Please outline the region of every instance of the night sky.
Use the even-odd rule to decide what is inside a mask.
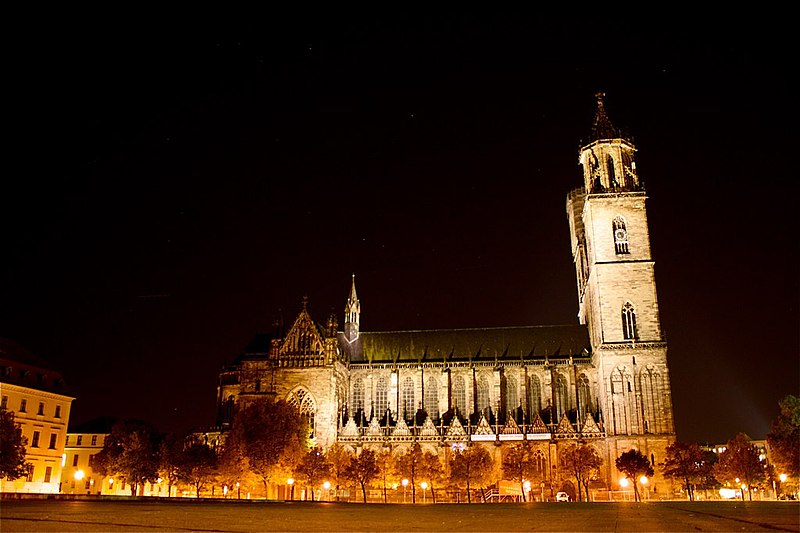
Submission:
[[[31,14],[12,21],[5,72],[8,149],[3,178],[0,335],[16,341],[61,369],[75,396],[71,423],[106,415],[143,418],[166,430],[213,425],[217,370],[234,359],[255,333],[271,331],[276,318],[292,321],[306,295],[311,314],[322,323],[335,311],[340,323],[353,271],[362,305],[362,328],[367,331],[576,323],[577,299],[565,206],[567,192],[582,183],[577,150],[589,137],[597,90],[606,92],[606,108],[614,125],[631,134],[638,149],[637,168],[649,191],[648,211],[662,321],[666,334],[678,439],[723,442],[741,431],[763,439],[783,395],[800,393],[800,336],[798,270],[796,84],[790,100],[790,34],[784,15],[705,17],[572,14],[560,19],[525,11],[321,12],[309,7],[303,12],[224,13],[104,12]]]

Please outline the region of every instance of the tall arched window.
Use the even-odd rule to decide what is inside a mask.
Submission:
[[[375,398],[375,408],[374,415],[379,418],[383,417],[388,408],[388,389],[386,379],[382,377],[377,379]]]
[[[621,314],[623,330],[623,335],[624,339],[629,340],[637,339],[638,335],[636,323],[636,316],[634,308],[630,302],[626,302],[623,306]]]
[[[667,428],[661,415],[662,410],[662,397],[664,393],[664,388],[662,379],[658,371],[649,365],[640,372],[640,386],[642,403],[644,426],[645,432],[654,433],[660,433],[665,432]]]
[[[453,385],[452,406],[456,412],[463,416],[466,412],[467,405],[466,400],[466,390],[464,378],[460,375],[453,378]]]
[[[585,374],[581,374],[578,379],[578,395],[580,412],[583,418],[585,418],[586,414],[592,411],[591,401],[590,386],[588,378]]]
[[[437,379],[433,377],[429,377],[426,382],[425,386],[424,403],[424,408],[429,416],[434,420],[438,420],[439,414],[438,396],[439,392]]]
[[[613,234],[616,254],[629,254],[629,246],[628,237],[625,220],[620,215],[614,218],[612,224]]]
[[[543,477],[546,472],[546,460],[542,451],[538,449],[533,455],[533,464],[534,468],[539,475],[539,477],[543,479]]]
[[[510,376],[506,376],[505,381],[505,405],[506,409],[509,413],[516,409],[519,405],[517,383],[516,379]]]
[[[300,387],[291,392],[286,402],[294,406],[299,412],[302,418],[306,421],[309,431],[309,438],[315,438],[315,423],[316,403],[309,391],[304,388]]]
[[[530,414],[531,420],[535,419],[535,415],[539,413],[542,407],[541,402],[541,386],[539,378],[536,376],[529,376],[528,381],[527,394],[528,398],[528,407]]]
[[[352,403],[353,414],[360,412],[358,411],[363,411],[364,407],[365,394],[364,393],[364,383],[362,378],[358,378],[353,382]]]
[[[488,415],[488,410],[490,402],[489,393],[490,395],[490,390],[488,380],[485,376],[481,376],[478,381],[477,396],[478,408],[480,412]]]
[[[407,420],[411,419],[415,415],[414,384],[413,378],[409,377],[404,378],[402,390],[402,409],[404,418]]]
[[[569,399],[567,382],[565,377],[560,374],[555,377],[555,395],[556,421],[558,421],[561,417],[569,408]]]
[[[616,177],[614,161],[611,155],[608,155],[607,160],[607,166],[609,181],[609,185],[611,189],[615,189],[619,187]]]

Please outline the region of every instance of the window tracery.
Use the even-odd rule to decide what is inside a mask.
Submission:
[[[623,306],[621,313],[624,340],[633,340],[638,338],[638,334],[636,322],[636,315],[634,307],[630,302],[626,302]]]

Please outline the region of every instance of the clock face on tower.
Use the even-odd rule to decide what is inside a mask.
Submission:
[[[627,234],[625,229],[620,229],[616,230],[614,234],[615,236],[615,240],[618,242],[626,241],[627,239]]]

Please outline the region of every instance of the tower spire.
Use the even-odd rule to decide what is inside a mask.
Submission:
[[[604,106],[604,101],[605,93],[599,92],[595,94],[597,101],[597,110],[592,128],[591,137],[592,141],[603,139],[613,139],[619,137],[619,134],[612,124],[606,113]]]
[[[355,281],[355,275],[353,272],[350,293],[345,308],[345,316],[344,333],[348,342],[352,342],[359,336],[360,308],[360,303],[357,296]]]

